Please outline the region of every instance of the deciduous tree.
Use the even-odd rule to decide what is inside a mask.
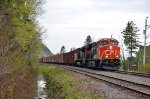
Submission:
[[[8,98],[17,99],[21,99],[25,98],[28,99],[33,98],[33,93],[31,93],[31,91],[36,88],[31,85],[35,83],[35,79],[36,79],[33,73],[34,69],[35,65],[38,61],[38,54],[40,50],[41,44],[41,37],[42,33],[41,28],[38,23],[36,19],[38,15],[40,15],[42,11],[41,8],[42,3],[43,5],[43,0],[0,0],[0,99]]]

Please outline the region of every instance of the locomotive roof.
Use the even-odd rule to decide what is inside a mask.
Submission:
[[[100,41],[94,42],[92,43],[81,47],[76,49],[75,51],[81,50],[85,50],[85,48],[92,47],[92,46],[96,46],[97,42],[106,41],[112,41],[110,40],[115,41],[119,42],[118,41],[118,40],[114,38],[103,38],[99,40]]]
[[[111,40],[119,42],[118,41],[118,40],[114,38],[103,38],[101,39],[97,42],[103,41],[107,41]]]

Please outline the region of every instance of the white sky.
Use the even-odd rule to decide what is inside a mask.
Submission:
[[[145,41],[143,39],[143,31],[145,22],[145,18],[150,15],[150,0],[47,0],[47,2],[44,6],[46,13],[39,18],[39,23],[47,29],[46,38],[43,39],[43,41],[47,46],[54,54],[60,52],[60,48],[64,45],[65,46],[67,51],[69,51],[73,47],[77,48],[83,46],[85,40],[87,36],[88,35],[92,35],[91,36],[95,42],[96,41],[100,38],[109,37],[113,34],[113,38],[115,38],[121,41],[120,39],[122,30],[125,28],[128,21],[134,21],[134,22],[138,28],[139,26],[141,37],[140,35],[141,41]],[[150,28],[147,32],[147,34],[150,34]],[[150,24],[150,17],[148,20],[148,24]]]

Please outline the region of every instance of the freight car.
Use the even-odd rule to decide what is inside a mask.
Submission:
[[[51,63],[66,64],[79,66],[92,67],[90,66],[97,68],[109,69],[114,70],[118,70],[120,67],[120,48],[118,44],[119,43],[118,40],[117,40],[113,38],[103,38],[96,42],[94,42],[92,43],[77,49],[76,50],[65,53],[55,55],[47,57],[43,57],[42,60],[44,62]]]
[[[64,54],[64,62],[62,63],[69,65],[75,65],[75,58],[76,60],[75,55],[76,50],[73,51],[71,51],[69,52]]]

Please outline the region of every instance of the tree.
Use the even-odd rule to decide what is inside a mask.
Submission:
[[[143,72],[150,72],[150,45],[148,46],[146,46],[146,57],[147,55],[146,60],[146,64],[143,64],[143,56],[144,52],[143,54],[144,46],[140,46],[139,50],[136,54],[136,63],[138,67],[138,71]]]
[[[70,49],[70,51],[74,51],[76,49],[74,47]]]
[[[122,33],[124,39],[124,43],[126,47],[127,46],[128,51],[130,55],[130,59],[129,57],[130,61],[130,66],[132,66],[132,58],[133,54],[134,54],[138,51],[136,51],[139,46],[140,41],[139,43],[139,39],[138,35],[140,35],[136,33],[139,31],[138,27],[135,26],[136,24],[135,25],[133,21],[129,21],[127,24],[126,28],[122,30],[124,31],[120,32]],[[129,68],[130,70],[130,67]]]
[[[137,63],[140,65],[144,64],[143,63],[143,53],[144,55],[143,51],[144,53],[143,49],[144,51],[144,46],[141,45],[137,53],[136,52]],[[148,46],[146,46],[146,64],[150,64],[150,59],[149,61],[150,57],[150,45]]]
[[[42,41],[41,40],[42,31],[37,21],[37,16],[41,14],[41,7],[43,3],[43,0],[0,0],[0,62],[0,99],[9,98],[16,99],[28,98],[26,99],[34,98],[32,97],[36,95],[34,93],[36,89],[33,85],[31,85],[36,83],[36,70],[33,66],[37,66],[38,60],[38,56],[40,49]]]
[[[88,44],[92,43],[92,40],[90,35],[88,35],[85,42],[84,41],[84,45],[88,45]]]
[[[62,46],[60,52],[61,53],[65,53],[66,51],[65,46]]]

